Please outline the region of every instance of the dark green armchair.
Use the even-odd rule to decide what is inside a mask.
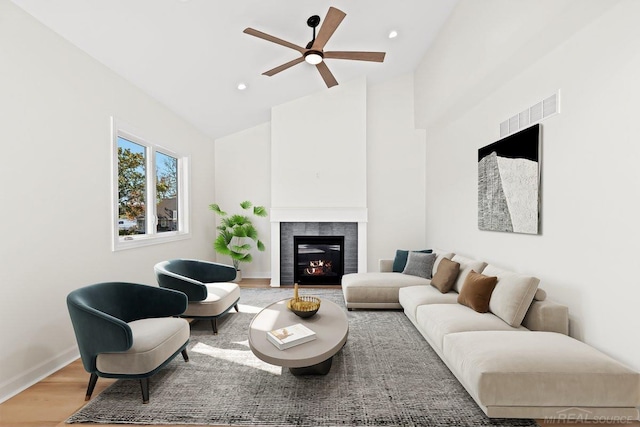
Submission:
[[[116,282],[109,282],[91,285],[72,291],[67,298],[67,304],[85,370],[91,374],[85,400],[89,400],[99,377],[140,380],[144,404],[149,402],[149,378],[161,369],[180,353],[188,363],[188,357],[186,349],[190,335],[189,323],[182,318],[171,317],[181,315],[187,307],[187,298],[185,294],[177,291],[139,284]]]
[[[234,267],[227,265],[205,261],[189,259],[173,259],[156,264],[154,268],[159,286],[185,292],[189,300],[188,308],[181,316],[194,319],[210,319],[214,335],[218,333],[217,319],[227,313],[232,308],[238,311],[238,302],[240,298],[240,290],[237,284],[230,282],[236,278],[236,271]]]

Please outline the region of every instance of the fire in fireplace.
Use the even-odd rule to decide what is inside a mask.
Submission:
[[[294,236],[294,282],[302,285],[317,284],[332,284],[339,285],[344,271],[344,236]]]

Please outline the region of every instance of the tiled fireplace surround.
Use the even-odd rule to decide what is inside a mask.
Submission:
[[[357,245],[357,266],[345,259],[345,274],[349,272],[367,272],[367,208],[272,208],[270,212],[271,226],[271,287],[277,287],[292,284],[293,271],[291,263],[291,272],[285,272],[282,267],[281,256],[289,256],[293,250],[293,244],[288,248],[281,248],[281,224],[286,223],[285,229],[288,235],[299,231],[307,235],[303,230],[320,230],[320,234],[346,232],[345,239],[345,252],[349,243],[354,237],[352,232],[356,229],[357,244],[353,242],[350,249]],[[287,282],[291,275],[291,284]]]

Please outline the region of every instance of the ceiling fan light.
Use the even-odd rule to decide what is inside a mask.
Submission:
[[[310,52],[305,55],[305,61],[310,64],[312,65],[316,65],[323,61],[323,58],[321,54],[316,52]]]

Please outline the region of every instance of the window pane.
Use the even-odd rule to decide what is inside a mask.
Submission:
[[[146,234],[146,151],[144,146],[135,143],[118,136],[118,221],[119,235]]]
[[[157,205],[157,215],[158,219],[157,226],[157,232],[178,231],[178,225],[178,160],[175,158],[160,152],[156,152],[156,183]]]

